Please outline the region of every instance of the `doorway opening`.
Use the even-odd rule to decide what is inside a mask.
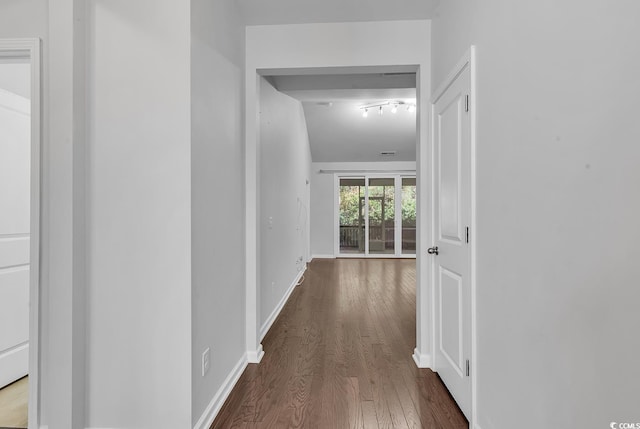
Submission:
[[[430,207],[425,188],[417,184],[426,177],[417,166],[426,166],[426,151],[420,149],[426,141],[427,114],[419,109],[425,102],[420,91],[428,87],[418,65],[405,65],[255,69],[255,78],[247,78],[246,201],[247,229],[247,354],[249,363],[259,363],[264,353],[261,340],[291,291],[288,278],[279,280],[275,274],[265,273],[264,267],[273,268],[275,264],[264,264],[265,254],[270,254],[269,237],[286,236],[276,232],[288,224],[269,203],[281,200],[281,194],[265,199],[265,173],[279,177],[288,172],[281,160],[288,160],[291,166],[306,162],[302,157],[277,152],[288,134],[281,122],[293,129],[307,131],[311,154],[310,183],[310,240],[309,259],[345,257],[414,258],[418,267],[425,262],[417,250],[429,229],[419,225],[419,211],[428,211]],[[342,230],[344,252],[340,252],[340,231],[338,205],[340,189],[338,177],[364,182],[362,189],[367,194],[357,195],[353,222],[358,226],[344,224]],[[428,310],[426,296],[419,290],[425,271],[418,268],[416,286],[418,314]],[[416,329],[416,350],[425,350],[428,345],[428,332],[418,323]],[[300,104],[302,115],[289,106],[292,99]],[[418,366],[425,367],[425,353],[421,352]],[[283,206],[296,199],[295,195],[283,198]],[[345,243],[348,233],[356,242]],[[322,241],[322,250],[313,247],[318,241]],[[375,105],[375,115],[366,112]],[[273,158],[271,164],[264,164],[265,158]],[[304,183],[298,178],[291,183]],[[297,253],[291,261],[300,259]],[[302,116],[307,123],[299,123]],[[298,138],[301,145],[305,138]]]
[[[18,39],[14,40],[0,40],[0,200],[3,208],[0,217],[0,427],[25,428],[34,428],[38,426],[39,357],[39,321],[40,184],[40,41],[36,39]]]

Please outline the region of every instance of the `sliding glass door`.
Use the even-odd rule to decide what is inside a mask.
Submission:
[[[416,241],[416,181],[414,176],[406,177],[399,175],[379,176],[366,176],[360,177],[338,177],[338,221],[337,248],[339,256],[373,256],[378,257],[411,256],[415,255]]]
[[[402,234],[401,238],[402,254],[407,254],[416,255],[416,177],[402,177],[401,188],[402,197],[401,198],[401,222]]]
[[[394,202],[395,188],[395,178],[369,178],[368,195],[368,224],[369,254],[395,254],[395,206]]]
[[[341,254],[365,254],[365,178],[341,178],[339,188],[339,249]]]

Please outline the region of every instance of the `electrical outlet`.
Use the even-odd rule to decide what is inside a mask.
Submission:
[[[202,376],[204,377],[207,373],[209,371],[210,365],[210,348],[206,348],[202,354]]]

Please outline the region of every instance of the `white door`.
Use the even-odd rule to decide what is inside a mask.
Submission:
[[[434,247],[429,249],[434,261],[435,323],[435,369],[466,416],[470,419],[471,403],[471,384],[469,374],[469,361],[471,353],[471,292],[470,288],[471,256],[468,234],[471,218],[471,200],[470,115],[468,111],[470,88],[470,71],[467,65],[435,102],[432,108],[434,140]]]
[[[30,144],[30,101],[24,97],[0,88],[0,388],[28,374],[29,358],[29,315],[30,235]]]

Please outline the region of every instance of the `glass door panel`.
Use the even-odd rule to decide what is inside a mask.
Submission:
[[[401,212],[402,210],[402,254],[416,254],[416,177],[404,177],[402,181]]]
[[[369,254],[395,254],[395,178],[369,178],[368,196],[369,208],[368,212],[369,220]]]
[[[339,235],[340,253],[359,254],[365,254],[365,178],[341,178],[339,189],[340,198],[339,203]]]

